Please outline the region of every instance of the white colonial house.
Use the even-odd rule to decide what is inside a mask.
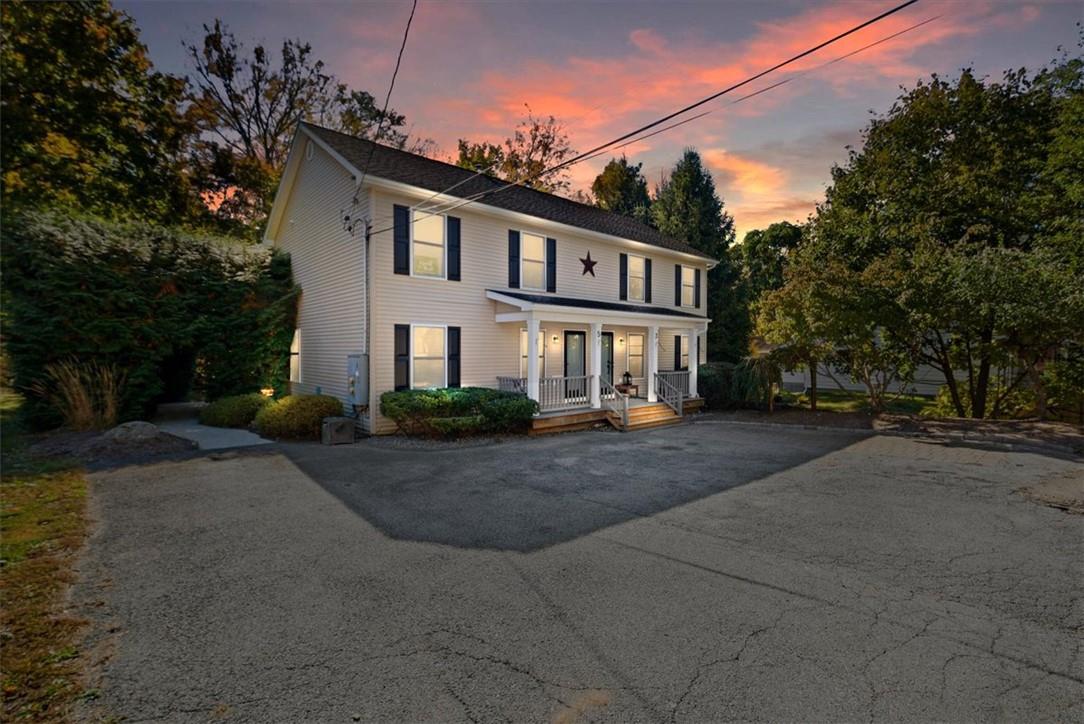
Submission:
[[[365,432],[393,433],[396,425],[380,414],[380,396],[388,390],[481,385],[523,392],[540,403],[536,429],[564,429],[604,418],[624,429],[676,421],[696,398],[696,367],[705,360],[707,272],[716,262],[690,246],[636,221],[557,196],[503,183],[493,177],[304,123],[297,132],[271,212],[265,240],[291,254],[294,277],[302,291],[291,362],[292,391],[340,396]]]

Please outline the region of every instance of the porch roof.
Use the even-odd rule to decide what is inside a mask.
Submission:
[[[623,303],[499,290],[486,290],[487,298],[518,308],[522,312],[531,312],[537,317],[548,315],[564,316],[577,313],[588,314],[593,317],[608,316],[618,317],[625,323],[633,322],[637,318],[658,324],[677,323],[684,327],[693,324],[707,324],[711,319],[701,315],[674,309],[648,305]],[[498,321],[515,321],[511,319],[503,320],[498,313]],[[603,315],[598,312],[608,313]]]

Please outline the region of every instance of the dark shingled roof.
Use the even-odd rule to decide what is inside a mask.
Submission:
[[[499,289],[492,289],[488,291],[532,303],[595,309],[599,310],[632,312],[640,314],[650,314],[699,319],[706,319],[703,315],[657,306],[622,303],[546,295],[521,293]]]
[[[435,192],[441,192],[456,184],[462,183],[446,195],[462,198],[500,188],[505,182],[488,175],[476,175],[470,170],[358,138],[305,122],[305,127],[326,143],[358,169],[364,168],[372,148],[372,154],[367,173],[374,176],[423,188]],[[517,212],[568,225],[689,254],[712,260],[709,256],[686,243],[668,237],[639,221],[551,194],[519,186],[513,186],[477,201],[481,204]]]

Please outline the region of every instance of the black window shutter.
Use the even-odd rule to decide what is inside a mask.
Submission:
[[[393,224],[394,270],[394,274],[409,274],[409,250],[410,228],[410,217],[409,208],[401,205],[394,205]]]
[[[628,297],[628,259],[627,254],[621,252],[619,259],[619,299],[625,301]]]
[[[552,238],[546,238],[546,253],[547,257],[546,266],[546,284],[547,292],[556,292],[556,279],[557,275],[556,258],[556,239]]]
[[[682,266],[678,263],[675,267],[675,280],[674,284],[675,298],[674,302],[675,306],[681,306],[682,300]]]
[[[394,359],[395,391],[409,389],[410,341],[410,325],[395,325],[394,332]]]
[[[645,288],[644,297],[645,303],[652,303],[652,262],[649,258],[645,260]]]
[[[683,369],[681,363],[681,345],[682,335],[675,335],[674,340],[675,344],[674,357],[674,370],[679,370]]]
[[[459,218],[447,216],[447,251],[448,261],[447,280],[460,281],[461,277],[461,256],[460,252],[461,244],[461,222]]]
[[[447,329],[447,344],[448,348],[447,357],[447,386],[450,388],[457,388],[461,386],[461,364],[460,360],[461,332],[461,328],[449,326]]]
[[[508,287],[515,289],[520,287],[520,232],[513,230],[509,230],[508,235]]]
[[[694,306],[698,308],[700,307],[701,299],[701,270],[699,269],[695,269],[694,278]]]

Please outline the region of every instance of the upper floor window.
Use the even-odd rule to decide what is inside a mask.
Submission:
[[[681,283],[681,306],[693,307],[696,306],[695,301],[695,269],[691,267],[682,266]]]
[[[628,299],[631,301],[638,301],[643,302],[645,299],[645,258],[640,256],[630,255],[628,257]]]
[[[414,276],[445,278],[445,264],[446,234],[445,217],[440,215],[431,215],[415,210],[413,214],[412,233],[412,268]]]
[[[521,232],[521,288],[543,291],[546,291],[546,241],[544,237],[526,232]]]

